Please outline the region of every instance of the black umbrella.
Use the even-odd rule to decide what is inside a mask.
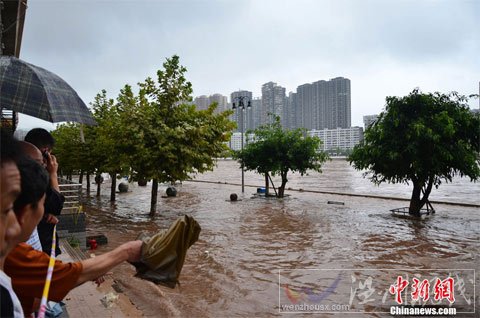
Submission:
[[[42,68],[31,64],[12,56],[0,56],[0,109],[7,109],[42,119],[51,122],[61,122],[68,121],[94,125],[95,123],[90,111],[72,87],[57,75]]]

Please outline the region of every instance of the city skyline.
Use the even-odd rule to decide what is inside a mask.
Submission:
[[[404,96],[417,87],[426,92],[439,91],[445,93],[456,91],[465,95],[478,93],[480,62],[477,56],[480,49],[480,31],[477,26],[480,19],[480,1],[401,1],[385,3],[377,0],[362,2],[347,0],[339,1],[307,0],[289,1],[236,1],[214,0],[192,1],[135,1],[74,0],[69,2],[55,1],[28,2],[20,58],[51,71],[64,78],[88,105],[99,91],[106,88],[109,97],[115,98],[125,84],[135,85],[148,77],[153,77],[167,57],[178,54],[181,62],[188,70],[186,78],[193,83],[194,96],[208,95],[220,93],[226,96],[237,90],[251,91],[254,97],[261,95],[261,85],[272,81],[285,88],[287,94],[303,83],[312,83],[320,79],[331,79],[341,76],[352,80],[351,95],[352,126],[361,126],[363,115],[377,114],[384,108],[386,96]],[[469,107],[478,109],[478,100],[472,100]],[[20,119],[20,127],[27,125],[23,115]]]
[[[269,82],[262,85],[262,95],[254,99],[251,91],[240,90],[230,93],[230,103],[226,96],[217,93],[209,96],[203,95],[194,98],[193,102],[199,110],[205,109],[214,102],[218,103],[218,110],[222,111],[228,108],[234,110],[231,119],[237,123],[237,131],[242,131],[252,130],[261,125],[273,122],[273,118],[269,114],[280,117],[281,124],[285,129],[305,128],[309,130],[345,128],[351,128],[351,82],[348,78],[339,77],[328,80],[318,80],[313,83],[306,83],[298,86],[295,91],[286,95],[286,89],[274,82]],[[234,103],[241,107],[233,107]],[[244,117],[238,117],[242,113]]]

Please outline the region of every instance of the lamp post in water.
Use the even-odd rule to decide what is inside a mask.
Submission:
[[[247,109],[251,108],[251,101],[249,97],[247,96],[238,96],[233,98],[232,103],[232,109],[234,110],[238,108],[241,112],[241,144],[241,149],[243,152],[244,140],[244,123],[245,103],[246,100],[247,104]],[[242,193],[244,193],[244,165],[243,160],[241,164],[242,182]]]

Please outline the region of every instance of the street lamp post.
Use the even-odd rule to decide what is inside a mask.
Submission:
[[[237,109],[241,110],[241,149],[243,152],[244,142],[244,115],[245,105],[244,101],[247,101],[247,109],[252,107],[251,106],[251,102],[248,96],[238,96],[233,98],[232,102],[232,109]],[[241,164],[242,182],[242,193],[244,193],[244,164],[242,160]],[[235,103],[236,100],[238,103],[238,107]]]

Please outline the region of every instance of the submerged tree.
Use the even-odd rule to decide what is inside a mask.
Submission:
[[[419,216],[423,206],[428,203],[428,198],[434,185],[438,187],[442,181],[451,182],[454,175],[467,176],[473,181],[480,179],[479,157],[480,147],[480,117],[469,110],[466,97],[453,93],[447,95],[439,93],[422,93],[416,88],[406,97],[387,97],[385,111],[381,113],[376,122],[366,129],[363,143],[355,147],[349,158],[350,163],[358,170],[367,170],[366,175],[370,175],[370,180],[376,184],[384,182],[414,184],[408,213]]]
[[[281,175],[281,184],[276,195],[280,198],[284,197],[284,192],[287,181],[288,183],[287,175],[289,171],[298,172],[303,176],[308,170],[312,170],[321,172],[321,165],[329,157],[324,152],[320,151],[321,141],[318,137],[304,136],[305,131],[301,129],[287,130],[282,129],[279,117],[275,117],[274,123],[262,126],[254,130],[255,140],[244,147],[243,151],[239,151],[234,154],[234,157],[244,164],[245,170],[252,170],[265,175],[266,188],[268,189],[268,181],[269,175]]]
[[[52,133],[56,141],[55,154],[59,163],[59,169],[64,177],[68,177],[75,173],[80,173],[79,179],[78,183],[82,184],[83,179],[83,175],[87,175],[87,193],[90,193],[90,181],[89,176],[94,172],[97,167],[97,159],[94,154],[94,146],[96,139],[95,134],[96,126],[89,126],[77,123],[64,123],[59,125],[58,125]]]
[[[212,105],[206,110],[197,111],[194,105],[190,104],[192,91],[191,83],[185,79],[186,68],[180,65],[178,56],[173,56],[163,64],[164,69],[158,71],[156,81],[150,78],[141,83],[138,97],[134,101],[131,91],[125,90],[119,108],[125,132],[129,138],[123,146],[129,155],[133,177],[138,178],[152,179],[152,186],[150,216],[154,215],[156,211],[158,187],[158,183],[182,181],[188,179],[190,173],[201,173],[214,168],[214,158],[221,156],[226,149],[226,142],[229,138],[234,125],[228,118],[230,111],[217,114],[213,113],[217,105]]]
[[[103,172],[108,172],[112,180],[110,197],[110,201],[115,201],[116,197],[116,182],[117,174],[122,173],[126,173],[129,171],[128,160],[128,153],[125,153],[123,145],[125,141],[122,137],[123,128],[120,119],[118,108],[113,99],[107,98],[106,91],[102,89],[101,93],[97,94],[92,104],[93,108],[93,115],[97,124],[90,133],[93,140],[91,153],[93,163],[96,167],[98,177]],[[99,195],[100,183],[97,183],[97,195]]]

